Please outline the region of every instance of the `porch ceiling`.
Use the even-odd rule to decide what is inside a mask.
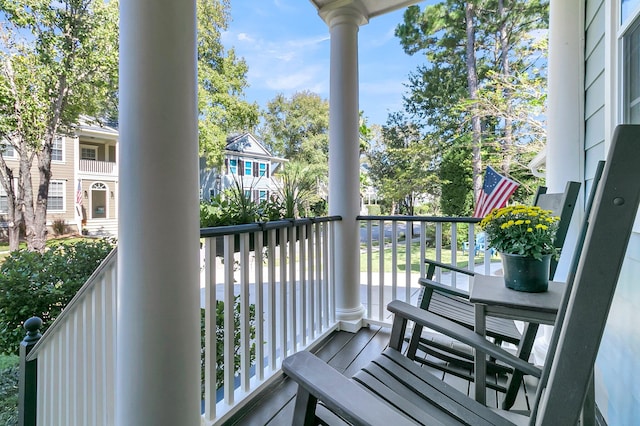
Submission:
[[[313,5],[315,6],[319,13],[325,12],[329,10],[353,4],[364,13],[367,20],[371,18],[385,14],[401,8],[421,2],[423,0],[310,0]]]

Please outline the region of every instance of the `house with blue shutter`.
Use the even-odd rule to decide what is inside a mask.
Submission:
[[[224,152],[224,163],[220,169],[207,167],[205,159],[200,159],[200,200],[208,200],[227,189],[235,186],[236,182],[241,185],[247,197],[256,202],[264,201],[277,191],[277,179],[273,176],[283,165],[287,160],[272,155],[267,148],[250,133],[245,133],[228,137]]]

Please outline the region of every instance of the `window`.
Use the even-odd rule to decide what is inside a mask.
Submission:
[[[253,174],[252,164],[254,164],[250,161],[245,161],[244,164],[244,175],[247,176],[252,176]]]
[[[262,177],[267,175],[267,164],[265,163],[259,163],[259,176]]]
[[[633,124],[640,124],[640,78],[638,78],[640,71],[640,24],[636,24],[624,38],[624,43],[626,52],[625,59],[625,92],[624,96],[625,100],[625,122]]]
[[[263,202],[267,201],[267,191],[265,190],[260,190],[259,193],[259,202]]]
[[[8,213],[8,197],[6,192],[4,188],[1,184],[0,187],[0,213]]]
[[[96,161],[97,159],[97,147],[93,146],[81,146],[81,159],[84,160],[89,160]]]
[[[244,193],[245,199],[250,200],[251,200],[251,190],[244,190]]]
[[[229,173],[234,175],[237,174],[237,161],[236,159],[232,159],[230,160],[229,161]]]
[[[621,23],[625,23],[626,20],[631,17],[633,12],[637,9],[640,4],[640,0],[621,0]]]
[[[64,181],[51,181],[49,185],[48,204],[47,211],[64,211]]]
[[[53,142],[51,156],[51,160],[54,161],[63,161],[63,139],[60,137],[56,137]]]
[[[13,146],[8,143],[3,143],[1,144],[0,145],[0,150],[1,150],[4,157],[14,157],[15,155],[15,151],[13,147]]]

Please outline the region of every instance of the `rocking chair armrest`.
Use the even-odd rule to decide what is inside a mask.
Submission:
[[[398,300],[394,300],[388,304],[387,309],[394,314],[393,330],[399,330],[403,329],[402,322],[406,323],[407,320],[413,321],[417,326],[425,327],[443,334],[467,345],[501,361],[526,374],[539,378],[541,375],[541,369],[518,357],[489,341],[484,337],[465,327],[447,319],[432,313]],[[390,346],[396,348],[403,343],[403,336],[396,336],[392,333]],[[400,339],[395,343],[394,339]]]
[[[449,270],[455,272],[462,273],[467,275],[472,276],[476,273],[475,272],[446,263],[439,262],[434,260],[426,259],[424,262],[429,265],[432,265],[436,267]]]
[[[431,289],[431,290],[467,299],[469,298],[469,293],[463,290],[458,289],[453,287],[449,285],[442,284],[427,278],[419,278],[418,283],[427,289]]]
[[[288,357],[283,361],[282,368],[285,374],[298,384],[298,399],[302,389],[307,392],[314,398],[321,401],[331,410],[352,424],[378,424],[401,425],[415,425],[411,420],[389,406],[380,403],[380,399],[367,391],[309,352],[301,351]],[[296,401],[295,410],[305,408]],[[294,413],[294,418],[302,418],[298,413]],[[314,414],[306,412],[305,419]],[[307,404],[307,410],[316,408]]]

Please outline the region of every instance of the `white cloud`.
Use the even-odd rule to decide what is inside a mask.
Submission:
[[[322,77],[320,67],[308,67],[292,73],[284,68],[281,68],[279,73],[271,77],[266,79],[266,83],[267,87],[273,90],[287,92],[306,89],[313,91],[312,86],[320,86],[319,81]]]
[[[237,40],[240,41],[253,42],[254,40],[253,38],[246,33],[239,33],[237,36]]]

